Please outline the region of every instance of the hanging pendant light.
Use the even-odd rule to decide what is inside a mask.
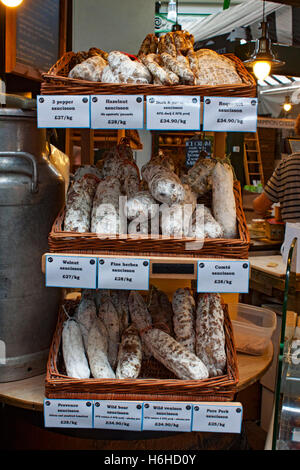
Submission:
[[[172,29],[172,31],[178,31],[182,29],[181,25],[178,24],[178,0],[170,0],[168,4],[168,11],[167,18],[169,21],[173,21],[175,24],[173,24]]]
[[[289,96],[287,96],[286,95],[285,100],[283,104],[283,110],[287,113],[291,111],[292,107],[292,103]]]
[[[253,72],[258,80],[264,80],[270,74],[271,68],[281,66],[285,64],[283,61],[276,59],[272,50],[272,46],[271,41],[268,37],[268,32],[267,23],[265,20],[264,6],[265,2],[263,2],[263,20],[261,26],[262,33],[261,37],[257,40],[255,50],[253,54],[250,59],[244,61],[244,64],[248,67],[253,67]]]
[[[17,7],[24,1],[22,0],[1,0],[1,1],[5,6],[10,7]]]

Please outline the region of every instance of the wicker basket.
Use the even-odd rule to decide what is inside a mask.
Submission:
[[[200,380],[180,380],[176,377],[155,359],[144,361],[139,379],[78,379],[68,377],[65,373],[61,345],[62,326],[67,317],[64,308],[68,315],[72,317],[78,301],[65,301],[59,312],[58,321],[50,349],[45,382],[45,396],[49,398],[115,400],[133,400],[198,401],[232,401],[236,392],[236,386],[238,382],[238,372],[237,359],[233,336],[232,326],[226,304],[224,308],[224,314],[225,320],[224,325],[227,360],[226,375]]]
[[[247,70],[241,61],[234,54],[224,54],[235,63],[237,72],[243,80],[243,84],[223,85],[214,86],[178,85],[168,86],[149,84],[116,84],[86,81],[78,79],[69,78],[70,64],[75,54],[74,52],[66,52],[48,72],[42,75],[43,81],[41,85],[41,94],[46,95],[52,94],[56,95],[63,94],[67,95],[82,94],[86,95],[93,94],[131,94],[154,95],[188,95],[209,96],[228,96],[255,97],[257,93],[255,79]]]
[[[58,253],[105,254],[138,254],[141,256],[151,255],[156,256],[165,255],[194,257],[198,255],[209,257],[223,257],[235,259],[247,259],[250,241],[247,224],[243,210],[240,183],[236,180],[234,184],[234,191],[236,203],[238,233],[239,239],[205,239],[202,249],[200,250],[187,249],[188,244],[197,241],[193,238],[177,238],[160,235],[152,239],[150,235],[121,235],[103,236],[92,233],[63,232],[63,225],[65,209],[60,212],[53,225],[48,238],[49,251]]]

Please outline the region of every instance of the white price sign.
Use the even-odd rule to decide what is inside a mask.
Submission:
[[[45,427],[56,428],[92,428],[93,424],[93,402],[90,400],[79,400],[57,399],[44,399],[44,421]]]
[[[45,270],[46,286],[49,287],[76,288],[82,288],[97,289],[97,258],[92,257],[88,257],[56,255],[46,255]]]
[[[37,98],[37,120],[38,128],[90,128],[90,97],[82,95],[39,95]]]
[[[144,97],[141,95],[95,95],[91,97],[91,129],[143,129],[144,125]]]
[[[135,290],[149,290],[150,261],[146,259],[118,258],[99,258],[98,279],[98,289],[112,289]]]
[[[170,96],[165,96],[156,95],[152,96],[147,96],[146,107],[147,130],[177,130],[181,131],[188,130],[200,130],[200,97],[194,96],[178,96],[174,95]]]
[[[142,431],[142,416],[143,404],[138,402],[106,401],[96,401],[94,403],[94,428],[134,431]]]
[[[192,431],[198,432],[229,433],[240,433],[241,429],[243,414],[243,409],[241,403],[236,403],[224,404],[220,402],[220,404],[206,402],[206,403],[193,404],[193,418]]]
[[[203,129],[203,131],[237,132],[256,132],[257,128],[257,98],[237,97],[204,97]]]
[[[197,292],[202,293],[248,293],[249,287],[249,261],[245,260],[229,260],[225,259],[219,260],[202,260],[197,262]]]
[[[150,402],[144,403],[143,420],[143,430],[154,431],[166,431],[187,432],[191,432],[192,420],[192,407],[191,403],[171,402]]]

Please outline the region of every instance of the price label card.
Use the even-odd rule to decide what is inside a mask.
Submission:
[[[145,402],[143,410],[143,430],[166,431],[191,432],[192,418],[192,405],[189,403],[173,402]]]
[[[46,281],[46,287],[78,288],[82,288],[97,289],[97,258],[89,257],[54,255],[46,255],[45,273]]]
[[[95,95],[91,97],[91,129],[143,129],[144,125],[144,97],[141,95]]]
[[[136,431],[142,431],[142,412],[143,404],[138,402],[107,401],[96,401],[94,403],[94,428]]]
[[[82,95],[46,95],[40,96],[37,97],[37,122],[38,128],[90,128],[90,97]]]
[[[206,402],[206,403],[193,404],[193,418],[192,431],[199,432],[210,432],[233,433],[240,433],[241,429],[243,413],[243,409],[241,403],[236,403],[224,404],[220,402],[220,404]]]
[[[57,399],[44,399],[44,423],[45,427],[58,428],[93,428],[93,402],[90,400],[79,400]]]
[[[204,97],[203,131],[236,132],[256,132],[257,128],[257,98],[237,97]]]
[[[197,292],[202,293],[210,292],[213,293],[248,293],[249,287],[249,261],[245,260],[230,260],[224,259],[222,260],[206,260],[198,261],[197,266]]]
[[[155,96],[147,96],[146,107],[147,130],[177,130],[181,131],[188,130],[200,130],[200,97],[194,96],[162,96],[159,95]]]
[[[150,261],[146,259],[116,258],[99,258],[98,279],[98,289],[112,289],[135,290],[149,290]]]

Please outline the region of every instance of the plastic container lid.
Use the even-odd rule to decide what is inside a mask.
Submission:
[[[277,323],[276,313],[268,309],[240,303],[236,305],[232,304],[228,305],[233,327],[235,343],[237,351],[238,351],[253,355],[261,355],[265,353],[267,349],[274,331],[276,327]]]

